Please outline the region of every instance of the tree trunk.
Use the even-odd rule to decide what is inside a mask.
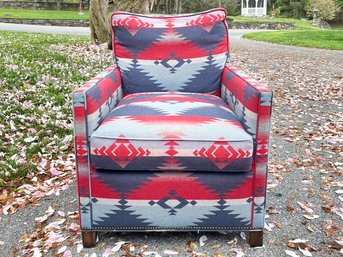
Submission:
[[[129,1],[125,0],[120,0],[119,2],[118,0],[116,6],[118,10],[127,11],[137,13],[142,13],[149,14],[152,9],[153,5],[155,1],[153,0],[133,0]]]
[[[145,14],[149,14],[152,8],[151,7],[153,6],[154,0],[145,0],[143,1],[142,2],[142,12]]]
[[[79,14],[82,15],[83,15],[83,5],[82,0],[79,0]]]
[[[109,40],[110,30],[110,26],[109,22],[107,18],[108,2],[107,0],[90,0],[90,5],[89,9],[90,17],[90,26],[92,41],[99,44],[108,42]]]
[[[175,0],[174,13],[178,13],[179,9],[179,0]]]

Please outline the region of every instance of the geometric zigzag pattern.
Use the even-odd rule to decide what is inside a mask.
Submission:
[[[224,9],[220,8],[192,15],[185,15],[162,17],[154,15],[139,15],[122,12],[116,12],[112,15],[113,49],[114,59],[121,71],[123,79],[123,89],[126,94],[142,92],[155,92],[172,91],[205,93],[219,95],[221,75],[228,56],[228,34],[226,22],[226,13]]]
[[[147,170],[153,170],[222,171],[230,172],[251,171],[253,148],[252,137],[246,133],[238,120],[222,99],[211,95],[195,93],[168,92],[164,93],[138,93],[129,95],[120,100],[117,106],[107,115],[102,123],[91,135],[91,160],[94,167],[98,169],[127,170],[139,170],[143,168]]]
[[[271,117],[272,94],[271,90],[263,86],[255,80],[247,76],[245,73],[238,70],[231,64],[227,64],[222,75],[222,83],[221,96],[233,111],[246,131],[251,135],[254,141],[254,152],[252,170],[255,176],[253,194],[254,209],[253,222],[254,226],[263,226],[266,192],[268,152],[269,148],[270,123]]]
[[[195,172],[191,173],[181,172],[156,173],[152,172],[114,172],[102,170],[97,170],[91,176],[92,192],[92,204],[93,226],[119,230],[147,230],[157,227],[161,229],[193,229],[197,228],[210,230],[218,227],[230,229],[235,228],[251,228],[252,190],[253,174],[244,172],[232,174],[220,173],[215,176],[210,172]]]
[[[203,13],[164,17],[115,13],[112,17],[114,59],[116,63],[80,88],[73,91],[74,131],[80,222],[82,230],[124,230],[250,230],[263,228],[266,198],[266,183],[272,92],[229,64],[225,65],[229,48],[225,20],[226,12],[222,9],[215,9]],[[105,142],[95,136],[100,132],[108,136],[107,125],[114,122],[117,130],[116,134]],[[138,131],[145,137],[145,144],[137,138]],[[200,167],[190,168],[195,159]],[[96,169],[96,158],[100,158],[98,165],[103,169]],[[247,141],[241,141],[242,130]],[[206,141],[198,140],[200,133],[203,140],[205,134]],[[233,140],[232,136],[241,138],[237,141]]]

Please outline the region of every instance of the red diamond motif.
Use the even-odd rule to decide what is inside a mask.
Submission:
[[[119,158],[119,160],[123,161],[124,160],[127,158],[130,152],[127,147],[123,144],[120,144],[119,147],[116,148],[113,153]]]
[[[126,139],[124,135],[121,135],[119,139],[118,139],[111,145],[107,148],[103,146],[99,148],[92,149],[93,153],[100,155],[104,157],[108,156],[123,168],[126,167],[135,157],[141,158],[145,156],[149,156],[151,152],[148,149],[144,150],[144,149],[140,147],[137,149],[131,144],[129,140]]]
[[[215,142],[207,149],[206,150],[203,146],[200,150],[194,150],[193,154],[202,158],[207,158],[213,162],[218,168],[222,169],[232,162],[237,159],[241,160],[242,158],[251,156],[250,155],[250,151],[246,151],[246,152],[241,149],[234,149],[227,141],[217,141],[219,142]],[[218,139],[222,140],[222,138]]]
[[[208,26],[213,24],[215,20],[214,21],[213,17],[209,17],[211,16],[204,14],[206,15],[202,15],[197,18],[196,23],[203,24],[201,25]]]
[[[229,155],[233,155],[222,145],[220,145],[213,153],[213,154],[220,162],[224,162],[231,156]]]
[[[202,14],[204,15],[200,15],[196,20],[191,20],[191,21],[186,23],[186,25],[191,26],[197,26],[201,27],[207,31],[209,33],[217,21],[223,20],[225,18],[223,15],[217,14],[219,15],[209,14]]]
[[[140,19],[140,18],[134,16],[130,16],[122,20],[120,19],[115,22],[114,25],[120,26],[124,26],[131,34],[133,37],[140,29],[145,28],[149,28],[153,27],[153,24],[151,23],[145,22]]]
[[[266,155],[266,154],[268,151],[266,147],[264,146],[263,146],[259,149],[257,150],[259,151],[257,151],[259,155]]]
[[[172,157],[174,157],[174,155],[178,153],[177,151],[172,148],[167,151],[165,152]]]

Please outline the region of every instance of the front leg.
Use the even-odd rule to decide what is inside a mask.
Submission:
[[[258,247],[263,246],[263,231],[252,231],[250,232],[249,233],[249,239],[250,247]]]

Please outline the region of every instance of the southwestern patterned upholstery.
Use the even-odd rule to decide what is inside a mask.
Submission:
[[[116,61],[122,72],[123,88],[126,93],[153,92],[173,91],[214,94],[219,95],[220,89],[221,74],[228,57],[228,32],[225,20],[226,12],[222,8],[197,14],[163,17],[157,16],[135,15],[123,12],[112,14],[113,38],[113,51]]]
[[[263,206],[253,207],[252,188],[254,175],[250,172],[230,173],[217,173],[200,171],[196,172],[181,172],[177,171],[161,172],[115,171],[102,170],[91,173],[92,207],[92,225],[97,229],[114,230],[182,230],[204,230],[211,231],[216,230],[249,229],[253,226],[251,217],[254,207],[259,215],[263,210]]]
[[[251,171],[253,145],[252,138],[243,128],[237,118],[221,98],[209,95],[190,93],[168,92],[170,93],[138,93],[129,95],[120,100],[117,106],[106,117],[99,128],[94,131],[91,136],[91,161],[95,168],[99,169],[122,170],[139,170],[144,169],[157,171],[161,170],[208,171]]]
[[[85,246],[93,246],[86,239],[86,235],[98,231],[161,231],[165,230],[190,231],[250,231],[252,239],[255,232],[263,230],[265,209],[268,150],[272,92],[228,63],[229,52],[227,27],[225,22],[226,12],[220,8],[200,13],[172,16],[140,15],[122,12],[113,13],[111,20],[113,31],[114,64],[82,87],[73,92],[73,104],[80,222]],[[261,245],[261,241],[250,245]]]

